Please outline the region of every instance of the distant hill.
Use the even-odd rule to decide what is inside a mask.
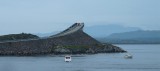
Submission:
[[[118,33],[127,32],[139,30],[142,30],[140,28],[134,27],[125,27],[121,25],[113,24],[109,24],[111,25],[99,25],[87,27],[83,30],[90,35],[95,38],[99,38],[108,36],[114,33]]]
[[[104,38],[97,38],[98,40],[102,42],[117,43],[124,43],[129,44],[127,43],[135,44],[133,43],[142,44],[156,44],[160,43],[160,30],[156,30],[150,31],[138,30],[140,31],[135,31],[120,33],[115,33],[108,36]]]

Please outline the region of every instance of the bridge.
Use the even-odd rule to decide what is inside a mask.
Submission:
[[[84,25],[84,23],[76,23],[74,24],[65,30],[55,35],[49,37],[58,37],[67,35],[75,32],[83,29]]]
[[[125,52],[124,50],[118,47],[114,46],[110,44],[103,44],[98,41],[97,40],[93,38],[89,35],[87,33],[83,32],[84,23],[76,23],[74,24],[65,30],[55,35],[50,36],[50,37],[34,39],[30,39],[16,40],[0,42],[0,56],[3,55],[28,55],[26,56],[30,55],[51,54],[64,54],[68,53],[73,54],[86,54],[91,53],[91,54],[95,53],[99,53],[116,52]]]
[[[8,40],[1,42],[0,43],[13,42],[27,41],[36,40],[42,39],[53,38],[63,36],[76,32],[80,30],[83,30],[84,24],[85,23],[74,23],[74,24],[65,30],[55,35],[53,35],[49,37],[36,39],[27,39],[13,40]]]

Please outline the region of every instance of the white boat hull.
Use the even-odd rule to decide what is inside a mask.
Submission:
[[[71,56],[65,56],[65,62],[71,62],[72,58],[71,60]]]

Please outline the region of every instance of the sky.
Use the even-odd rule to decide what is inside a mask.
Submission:
[[[84,22],[86,27],[87,26],[102,25],[115,24],[122,25],[128,27],[138,27],[145,30],[160,30],[160,0],[0,0],[0,35],[11,34],[19,33],[23,32],[30,33],[45,33],[64,30],[65,29],[71,25],[76,22]]]

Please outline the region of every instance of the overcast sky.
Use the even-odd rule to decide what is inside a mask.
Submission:
[[[80,21],[84,22],[86,26],[101,25],[105,25],[114,23],[115,24],[119,24],[124,26],[135,27],[139,27],[146,30],[160,30],[160,0],[0,0],[0,35],[8,34],[25,32],[30,33],[46,33],[56,31],[60,31],[66,28],[71,25],[75,22]]]

